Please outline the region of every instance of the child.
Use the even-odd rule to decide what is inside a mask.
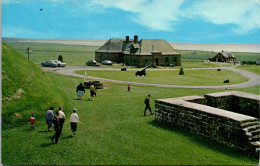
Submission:
[[[31,122],[31,126],[29,130],[35,129],[34,125],[35,121],[35,114],[32,114],[32,115],[28,121]]]

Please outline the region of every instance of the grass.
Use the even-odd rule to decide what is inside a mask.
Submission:
[[[203,61],[208,60],[208,57],[213,57],[218,53],[214,52],[203,51],[191,50],[176,50],[181,54],[182,58],[181,56],[182,61]],[[252,53],[236,52],[232,52],[232,54],[236,56],[236,60],[239,61],[255,61],[259,58],[260,54],[260,53]]]
[[[251,158],[226,146],[198,135],[189,133],[179,128],[169,128],[154,121],[154,116],[149,116],[143,117],[144,104],[143,101],[148,93],[152,94],[151,104],[154,112],[154,99],[194,95],[198,95],[202,96],[208,93],[217,92],[222,90],[204,89],[192,89],[166,88],[139,86],[131,86],[131,92],[127,92],[127,85],[110,83],[103,84],[108,89],[98,90],[97,95],[94,101],[88,101],[89,92],[85,93],[84,100],[78,102],[75,90],[77,85],[84,79],[53,74],[47,72],[43,75],[40,69],[25,58],[23,58],[9,47],[3,44],[2,64],[5,71],[2,80],[3,98],[9,95],[13,95],[20,86],[26,91],[19,99],[2,103],[2,119],[9,118],[3,114],[16,110],[21,110],[25,116],[21,118],[17,126],[13,125],[8,128],[2,129],[2,145],[1,149],[2,163],[6,165],[123,165],[218,165],[256,165],[259,159]],[[50,138],[54,133],[45,131],[48,129],[43,116],[49,107],[54,106],[56,111],[60,105],[63,105],[66,118],[62,135],[60,139],[60,144],[52,144]],[[69,125],[69,117],[73,108],[77,108],[80,119],[82,123],[78,125],[78,130],[75,137],[71,138],[71,133]],[[28,131],[29,125],[27,121],[31,113],[24,110],[37,111],[36,116],[36,130]],[[259,94],[259,86],[238,90],[241,91]],[[22,78],[22,82],[17,82]]]
[[[43,43],[29,42],[16,42],[10,39],[5,39],[6,43],[11,46],[17,51],[23,55],[23,56],[27,57],[26,49],[29,47],[33,51],[30,55],[30,60],[34,63],[38,65],[42,62],[51,60],[51,59],[58,59],[58,55],[62,55],[64,60],[67,65],[76,65],[85,66],[85,64],[88,60],[95,59],[95,51],[100,47],[98,46],[72,45],[64,44]],[[219,64],[216,65],[212,64],[202,63],[203,61],[208,60],[208,57],[213,57],[217,53],[213,53],[206,51],[199,51],[181,50],[177,50],[177,52],[181,53],[181,58],[182,64],[185,68],[190,67],[188,68],[207,67],[211,66],[214,67],[218,67]],[[247,60],[253,61],[260,57],[260,53],[244,53],[234,52],[233,54],[236,56],[238,61]],[[115,68],[122,68],[119,66],[115,65]]]
[[[159,84],[176,85],[191,85],[195,86],[210,85],[228,85],[222,82],[228,78],[229,78],[230,82],[229,84],[234,84],[244,82],[248,80],[247,78],[243,77],[242,78],[240,74],[230,71],[226,70],[218,71],[216,69],[208,70],[185,70],[184,68],[184,75],[179,75],[179,70],[174,70],[146,71],[146,72],[148,76],[146,77],[136,77],[135,74],[136,71],[129,71],[125,72],[117,71],[87,71],[87,74],[90,76],[98,77],[116,80],[135,82],[139,82]],[[86,71],[76,71],[76,73],[84,75]]]
[[[2,127],[7,128],[17,126],[25,121],[23,119],[27,119],[30,114],[35,113],[40,117],[44,117],[45,113],[41,111],[44,110],[51,105],[61,105],[62,103],[59,96],[59,92],[53,83],[51,79],[44,74],[43,73],[40,68],[36,66],[31,62],[7,45],[4,42],[2,45]],[[17,93],[19,89],[22,89],[23,93]]]
[[[237,66],[238,69],[245,70],[256,74],[260,75],[260,65],[240,65],[242,66]]]
[[[37,129],[30,132],[26,131],[30,125],[26,125],[7,130],[2,132],[2,160],[4,164],[13,164],[17,165],[30,163],[31,164],[48,165],[53,164],[64,165],[94,164],[103,165],[115,164],[117,165],[124,164],[128,165],[132,164],[136,165],[143,164],[155,165],[160,164],[173,164],[210,165],[214,164],[227,165],[248,165],[257,164],[257,159],[253,159],[241,154],[226,146],[198,135],[189,133],[181,129],[171,129],[155,122],[153,116],[142,117],[144,106],[143,101],[147,93],[152,93],[152,108],[154,108],[154,99],[163,98],[176,97],[188,95],[203,95],[207,93],[215,92],[220,90],[179,89],[173,88],[163,88],[132,86],[130,94],[127,91],[127,86],[119,84],[106,83],[107,90],[98,90],[97,96],[94,101],[80,101],[76,100],[75,87],[82,79],[51,74],[48,74],[60,90],[62,90],[64,104],[64,111],[68,119],[69,115],[74,107],[78,109],[79,116],[82,123],[79,125],[77,134],[75,138],[70,138],[69,120],[65,121],[64,129],[59,145],[51,144],[50,138],[54,133],[45,132],[47,127],[43,118],[38,118],[36,123]],[[85,100],[89,94],[85,94]]]
[[[42,62],[48,61],[52,59],[55,60],[56,58],[57,60],[59,55],[62,55],[63,57],[64,62],[68,65],[84,65],[87,61],[95,58],[95,52],[99,47],[92,46],[78,45],[74,45],[58,44],[48,43],[20,42],[8,42],[7,44],[14,48],[14,49],[27,58],[28,56],[26,51],[28,47],[32,50],[32,53],[30,53],[30,60],[34,63],[38,65]]]

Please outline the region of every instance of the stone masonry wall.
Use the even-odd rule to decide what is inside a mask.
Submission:
[[[207,103],[206,101],[206,105],[227,110],[238,113],[255,117],[255,118],[259,118],[260,114],[260,106],[259,108],[260,103],[260,99],[258,95],[251,94],[242,92],[234,91],[230,91],[232,92],[225,92],[206,94],[205,96]]]
[[[252,142],[254,137],[251,132],[255,132],[259,139],[259,131],[258,133],[252,130],[258,130],[260,127],[260,123],[256,118],[236,113],[217,108],[209,107],[211,106],[201,105],[206,103],[205,98],[198,96],[187,96],[187,97],[164,99],[157,99],[155,102],[155,120],[161,123],[169,124],[169,126],[180,127],[190,132],[202,135],[209,138],[214,139],[224,144],[255,154],[257,148],[259,150],[259,142]]]

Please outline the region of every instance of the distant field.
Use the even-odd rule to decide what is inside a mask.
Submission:
[[[95,52],[100,46],[75,45],[69,44],[49,43],[45,42],[45,43],[34,42],[34,40],[27,40],[30,42],[16,42],[10,39],[9,40],[5,40],[7,44],[26,57],[28,56],[26,50],[28,47],[33,51],[30,54],[30,60],[39,66],[41,62],[46,61],[53,59],[58,59],[58,55],[62,55],[64,60],[67,65],[80,65],[80,66],[84,65],[88,60],[95,59]],[[208,57],[213,57],[217,53],[206,51],[199,51],[181,50],[177,50],[181,55],[181,60],[185,65],[185,62],[200,62],[204,61],[208,59]],[[260,53],[242,53],[232,52],[237,58],[238,61],[247,60],[254,61],[260,57]],[[202,67],[217,66],[215,65],[204,65],[200,66],[196,64],[197,67]],[[189,65],[190,68],[194,67]]]
[[[186,75],[178,75],[179,71],[177,70],[172,71],[167,70],[167,71],[163,70],[161,71],[146,71],[147,75],[147,77],[136,77],[135,74],[136,71],[129,71],[125,72],[117,71],[87,71],[87,74],[90,76],[98,77],[116,80],[135,82],[152,83],[158,84],[177,85],[191,85],[195,86],[212,85],[225,85],[234,84],[244,82],[248,80],[247,78],[241,76],[240,74],[232,72],[227,70],[221,70],[223,71],[219,72],[216,70],[184,70],[185,74]],[[228,84],[223,83],[223,81],[227,79],[228,78],[230,79],[230,83]],[[77,71],[77,73],[84,75],[84,71]]]
[[[32,53],[30,53],[30,60],[34,63],[38,65],[40,65],[41,62],[58,59],[58,55],[62,55],[64,60],[67,65],[85,65],[85,63],[89,60],[94,59],[95,55],[95,49],[96,51],[99,47],[94,46],[78,45],[53,44],[51,43],[27,43],[11,42],[7,42],[7,44],[26,57],[28,56],[26,50],[29,47],[32,51]]]
[[[237,66],[238,69],[245,70],[256,74],[260,75],[260,65],[240,65],[242,66]]]

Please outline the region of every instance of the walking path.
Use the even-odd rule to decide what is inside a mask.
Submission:
[[[83,78],[85,77],[89,79],[91,79],[109,82],[110,82],[133,85],[150,86],[160,87],[181,88],[187,88],[208,89],[223,89],[228,88],[226,89],[239,88],[245,88],[260,85],[260,76],[256,74],[242,70],[237,69],[232,67],[228,67],[208,68],[185,68],[185,70],[210,70],[214,69],[215,70],[219,68],[228,70],[239,73],[243,76],[248,77],[249,81],[237,84],[228,85],[210,86],[197,86],[171,85],[157,84],[143,83],[135,82],[123,81],[108,79],[96,77],[88,76],[86,76],[74,73],[75,71],[80,70],[103,70],[120,71],[120,69],[110,68],[95,67],[81,66],[67,66],[69,67],[61,68],[43,68],[44,71],[48,71],[60,74],[65,75]],[[146,69],[147,71],[152,70],[150,71],[159,70],[180,70],[178,69]],[[136,71],[139,69],[126,69],[129,71]]]

